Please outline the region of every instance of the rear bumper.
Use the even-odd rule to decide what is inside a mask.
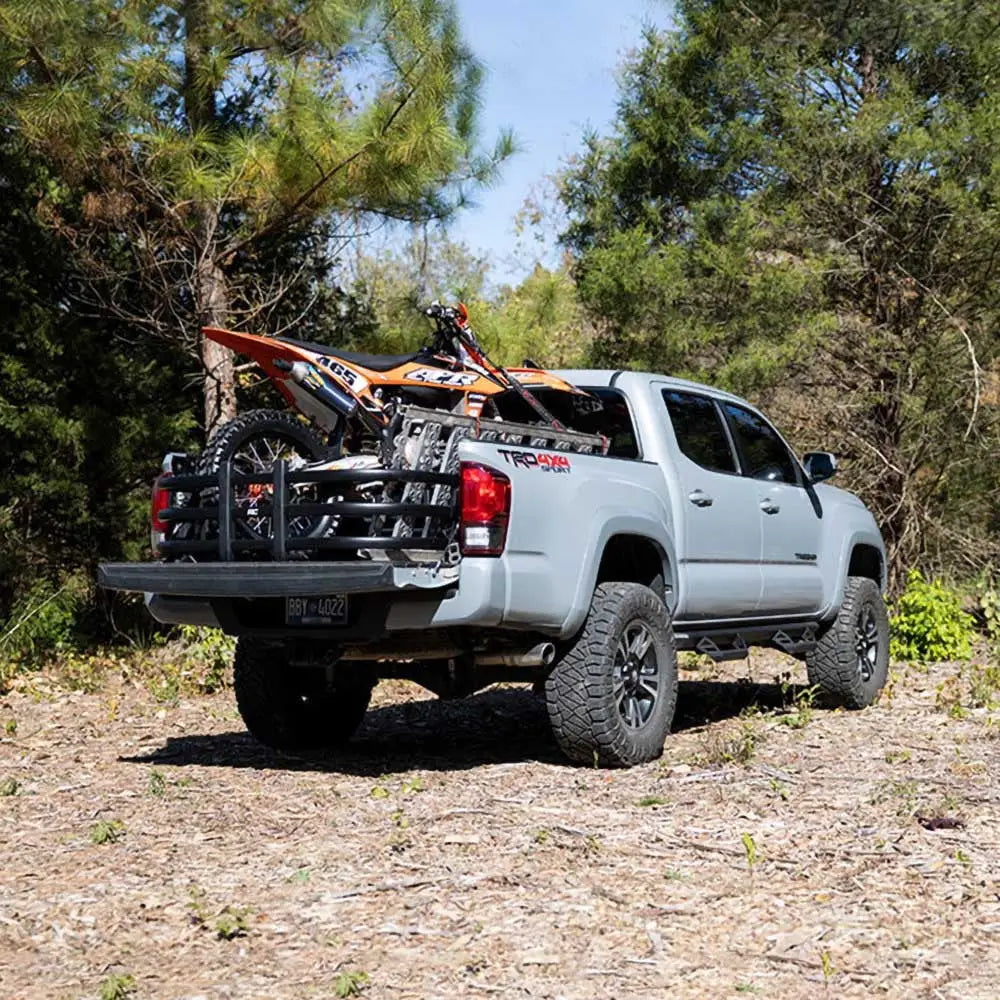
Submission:
[[[301,596],[343,593],[381,593],[414,590],[432,590],[454,586],[458,576],[458,568],[400,567],[380,562],[313,563],[303,562],[230,563],[109,563],[99,565],[97,583],[104,588],[177,597],[202,598],[251,598]]]

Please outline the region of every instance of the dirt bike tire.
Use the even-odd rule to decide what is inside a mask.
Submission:
[[[243,450],[257,441],[276,440],[289,445],[306,460],[313,461],[323,458],[329,449],[323,436],[292,413],[278,410],[259,409],[246,412],[220,426],[213,435],[207,447],[198,460],[197,473],[203,475],[215,475],[224,462],[231,461]],[[321,517],[305,522],[298,534],[307,537],[318,537],[326,533],[330,526],[331,518]],[[266,454],[260,454],[260,468],[251,471],[269,471],[273,466]],[[214,502],[215,491],[208,490],[201,501]],[[261,533],[246,523],[244,527],[253,537]],[[235,472],[241,470],[234,465]]]

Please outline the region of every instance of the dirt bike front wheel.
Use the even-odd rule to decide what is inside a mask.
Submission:
[[[261,409],[246,412],[219,427],[198,462],[198,473],[214,475],[225,462],[230,462],[234,474],[269,473],[279,459],[294,467],[326,457],[329,449],[323,437],[293,414],[278,410]],[[272,520],[266,504],[259,513],[257,500],[270,498],[270,487],[255,484],[235,487],[233,499],[239,512],[236,522],[241,536],[253,538],[269,538],[272,532]],[[332,525],[332,517],[301,516],[290,518],[287,528],[288,537],[318,537],[326,533]],[[292,500],[313,503],[324,502],[317,485],[303,484],[292,489]]]

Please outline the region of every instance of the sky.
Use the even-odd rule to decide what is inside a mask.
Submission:
[[[587,127],[606,134],[614,117],[617,98],[616,70],[626,53],[639,43],[644,23],[669,27],[670,4],[665,0],[456,0],[464,38],[486,69],[481,112],[481,128],[484,144],[491,145],[501,128],[510,127],[521,151],[505,163],[498,184],[475,195],[476,207],[465,209],[449,229],[450,237],[468,244],[473,251],[489,254],[494,262],[493,280],[514,282],[529,272],[539,254],[551,264],[555,249],[551,241],[536,250],[517,240],[514,230],[515,216],[526,200],[566,158],[581,148],[582,137]]]

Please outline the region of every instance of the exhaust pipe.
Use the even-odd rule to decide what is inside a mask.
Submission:
[[[523,652],[488,653],[476,656],[474,662],[476,667],[489,666],[532,667],[549,665],[554,661],[556,653],[555,645],[551,642],[543,642]]]

